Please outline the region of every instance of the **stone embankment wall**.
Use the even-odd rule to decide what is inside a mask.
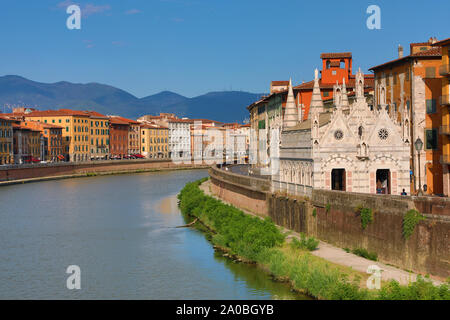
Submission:
[[[132,160],[116,161],[113,160],[109,161],[88,162],[76,163],[37,164],[35,164],[16,166],[8,166],[0,167],[0,182],[5,181],[9,181],[47,177],[61,176],[94,173],[117,172],[129,172],[141,170],[153,170],[187,168],[208,167],[201,165],[177,164],[169,160]]]
[[[214,168],[210,169],[211,184],[212,192],[217,195],[222,199],[234,205],[239,208],[250,211],[261,216],[268,216],[269,213],[266,201],[268,193],[270,189],[270,181],[266,180],[248,177],[221,170]]]
[[[323,190],[314,190],[310,199],[270,193],[268,187],[269,181],[245,176],[239,176],[213,167],[210,171],[212,186],[212,190],[216,195],[240,208],[252,211],[263,216],[270,216],[276,224],[298,232],[302,232],[342,248],[364,248],[377,254],[380,261],[405,269],[424,274],[431,274],[444,279],[450,276],[450,198],[412,197],[375,195]],[[402,233],[403,217],[409,209],[416,209],[425,216],[426,220],[419,222],[410,238],[405,240]],[[360,205],[373,211],[373,221],[363,230],[360,214],[354,209]]]

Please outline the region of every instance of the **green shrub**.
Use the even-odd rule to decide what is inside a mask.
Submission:
[[[312,216],[315,217],[316,217],[317,213],[317,209],[315,207],[312,212]]]
[[[370,260],[377,261],[378,259],[377,254],[372,252],[368,252],[366,249],[362,248],[357,248],[353,250],[352,249],[352,253],[359,256]]]
[[[373,213],[372,209],[363,207],[364,206],[360,205],[355,209],[355,212],[359,214],[361,218],[361,225],[363,229],[365,229],[369,223],[373,222]]]
[[[428,280],[423,278],[419,275],[416,282],[412,282],[407,286],[402,286],[396,281],[391,281],[386,285],[382,287],[378,295],[378,299],[383,300],[450,300],[450,293],[448,285],[444,284],[440,286],[435,286]]]
[[[291,244],[293,248],[301,249],[305,249],[311,251],[312,251],[316,250],[319,244],[319,241],[313,237],[308,238],[304,233],[300,233],[300,240],[296,239],[298,238],[293,238]]]
[[[284,242],[285,237],[269,218],[262,220],[256,217],[244,214],[240,209],[225,204],[218,200],[204,194],[198,186],[206,180],[205,179],[187,184],[183,189],[178,196],[180,203],[180,209],[183,214],[189,214],[199,218],[203,223],[216,232],[220,236],[213,236],[212,241],[216,244],[225,247],[230,248],[233,253],[239,255],[248,259],[256,261],[260,252],[264,249],[280,245]]]
[[[326,213],[328,213],[331,209],[331,204],[327,203],[325,209],[326,207]]]
[[[411,236],[414,231],[416,225],[421,221],[425,220],[425,217],[416,210],[412,209],[405,214],[405,215],[403,219],[403,236],[406,240],[407,239]]]

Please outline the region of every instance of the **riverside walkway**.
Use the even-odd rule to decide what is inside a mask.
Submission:
[[[320,240],[320,242],[317,250],[311,252],[311,254],[324,259],[332,263],[352,268],[354,270],[363,273],[367,273],[369,266],[377,265],[382,270],[381,277],[382,281],[386,281],[395,280],[404,285],[416,281],[418,275],[398,268],[375,261],[360,257],[351,253],[348,253],[342,249],[331,245]],[[200,188],[205,194],[213,197],[227,204],[233,205],[212,194],[210,187],[210,179],[201,185]],[[287,239],[294,237],[300,238],[300,234],[282,227],[280,227],[284,233],[288,234]],[[434,285],[440,285],[444,282],[435,279],[431,279]],[[240,209],[246,213],[261,218],[251,212]]]

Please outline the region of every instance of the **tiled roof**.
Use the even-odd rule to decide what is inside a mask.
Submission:
[[[109,117],[110,121],[111,124],[120,125],[129,125],[129,123],[125,121],[123,121],[115,117]]]
[[[99,118],[103,118],[107,119],[108,118],[107,116],[102,114],[95,111],[83,111],[87,114],[92,117]]]
[[[15,121],[17,120],[9,117],[10,116],[5,115],[1,114],[3,115],[0,115],[0,119],[4,120],[5,121]]]
[[[12,126],[13,128],[23,130],[28,130],[33,131],[31,127],[27,127],[23,125],[15,123],[13,123]]]
[[[111,116],[125,122],[126,122],[130,124],[139,124],[141,123],[135,120],[128,119],[120,116]]]
[[[314,81],[310,81],[294,87],[294,90],[312,90],[314,86]],[[372,77],[365,77],[364,82],[364,86],[367,87],[373,88],[374,86],[374,78]],[[319,80],[319,85],[321,89],[333,89],[335,83],[324,83],[323,84],[321,80]],[[356,83],[356,79],[352,78],[347,82],[346,83],[346,87],[349,88],[354,88]]]
[[[147,123],[148,124],[144,124],[142,125],[141,123],[141,130],[142,128],[145,129],[169,129],[165,126],[155,124]]]
[[[333,59],[348,58],[352,58],[352,53],[350,52],[342,52],[340,53],[322,53],[320,57],[322,59]]]
[[[400,58],[393,60],[387,62],[373,67],[368,70],[373,70],[393,64],[400,62],[406,61],[412,58],[416,58],[441,57],[442,55],[442,51],[441,47],[436,47],[429,50],[416,52],[416,53]]]
[[[26,114],[22,114],[28,117],[37,117],[56,116],[78,116],[89,117],[89,116],[86,112],[77,110],[63,109],[59,109],[61,110],[52,110],[38,111],[34,111]]]
[[[411,48],[412,47],[419,46],[427,46],[431,44],[428,42],[419,42],[417,43],[410,43]]]
[[[308,119],[304,121],[296,125],[296,126],[285,129],[285,131],[307,130],[311,130],[311,119]],[[330,122],[332,113],[330,112],[326,112],[324,113],[320,113],[319,116],[319,127],[321,127],[329,123]]]
[[[410,56],[414,57],[431,56],[441,57],[442,53],[442,51],[441,47],[436,47],[429,50],[416,52]]]
[[[176,123],[192,123],[195,121],[192,119],[169,119],[169,122]]]
[[[437,42],[431,45],[434,46],[446,46],[450,45],[450,38],[448,38]]]
[[[273,81],[271,82],[272,86],[287,86],[289,85],[289,81]]]

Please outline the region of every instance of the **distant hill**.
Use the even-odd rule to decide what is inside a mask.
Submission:
[[[142,98],[138,98],[123,90],[110,86],[98,83],[78,84],[67,82],[59,82],[50,84],[37,82],[18,76],[9,75],[0,77],[0,111],[10,112],[4,105],[27,106],[42,109],[58,109],[62,108],[92,110],[105,114],[116,114],[131,118],[135,118],[147,114],[157,114],[161,112],[168,112],[192,118],[206,118],[226,122],[242,121],[249,116],[246,106],[259,99],[263,95],[237,91],[212,92],[193,98],[188,98],[173,92],[165,91]]]

